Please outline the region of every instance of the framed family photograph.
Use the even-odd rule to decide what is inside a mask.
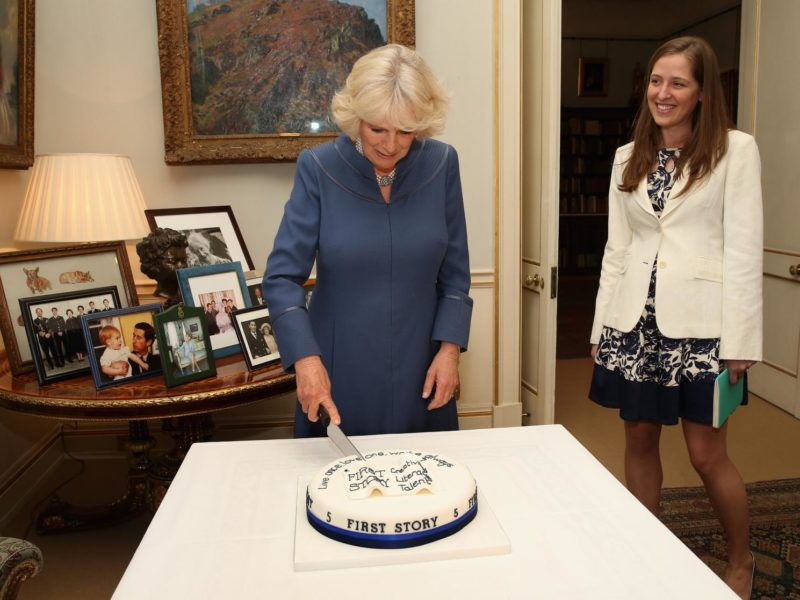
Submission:
[[[609,81],[608,64],[608,58],[594,58],[580,57],[578,67],[578,96],[583,97],[604,97],[608,95],[608,85]]]
[[[35,370],[18,300],[24,297],[86,290],[99,287],[112,286],[118,290],[120,297],[118,307],[125,307],[138,304],[138,298],[124,241],[87,244],[4,253],[0,253],[0,331],[3,337],[12,374],[18,375]]]
[[[270,0],[250,0],[246,2],[221,2],[217,0],[156,0],[165,139],[165,161],[169,164],[293,161],[303,149],[328,141],[337,134],[329,110],[332,94],[342,86],[355,61],[371,49],[392,42],[415,46],[414,0],[364,0],[277,2]]]
[[[90,368],[90,360],[91,350],[87,344],[83,334],[81,319],[89,315],[99,315],[119,307],[120,297],[116,287],[110,286],[55,294],[27,297],[18,300],[25,327],[28,345],[39,383],[43,385],[62,379],[88,372]]]
[[[187,237],[187,265],[191,267],[234,262],[240,262],[247,270],[252,270],[254,267],[240,230],[230,206],[163,209],[146,209],[145,214],[152,231],[158,227],[171,229],[184,233]]]
[[[251,307],[266,306],[266,301],[263,295],[262,289],[263,273],[259,271],[252,271],[244,274]]]
[[[233,326],[232,313],[238,309],[251,306],[241,263],[236,262],[181,269],[176,271],[184,304],[191,307],[199,307],[204,315],[206,326],[215,358],[230,355],[239,351],[239,343]]]
[[[216,368],[203,309],[178,304],[154,316],[156,335],[166,385],[170,387],[216,375]]]
[[[266,300],[263,295],[262,285],[263,279],[263,272],[259,271],[251,271],[245,273],[245,279],[248,293],[250,300],[250,305],[254,307],[262,306],[267,307]],[[304,284],[305,300],[305,304],[308,309],[315,286],[316,278],[309,278]]]
[[[254,307],[239,310],[233,313],[234,328],[239,339],[245,361],[249,370],[255,370],[279,362],[280,355],[275,337],[272,330],[272,323],[267,306],[252,306]]]
[[[32,166],[34,157],[34,64],[35,0],[0,0],[0,168],[24,169]]]
[[[91,371],[97,389],[131,382],[162,373],[161,359],[155,333],[154,316],[162,311],[161,304],[148,304],[140,306],[103,311],[82,315],[81,322],[85,351],[88,355]]]

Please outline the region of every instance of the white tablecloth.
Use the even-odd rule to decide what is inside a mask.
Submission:
[[[301,572],[293,570],[293,547],[298,476],[308,476],[340,455],[328,439],[206,443],[193,445],[113,596],[115,600],[282,598],[423,598],[662,599],[735,599],[730,589],[654,517],[560,425],[546,426],[352,438],[361,451],[403,447],[444,454],[469,466],[481,490],[511,542],[511,554],[398,565]]]

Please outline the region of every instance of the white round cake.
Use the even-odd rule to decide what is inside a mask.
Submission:
[[[330,463],[315,475],[307,485],[306,504],[308,522],[318,531],[329,538],[349,544],[373,548],[405,548],[425,544],[456,533],[471,521],[477,513],[477,485],[468,468],[441,455],[405,450],[386,450],[364,454],[364,460],[354,455]]]

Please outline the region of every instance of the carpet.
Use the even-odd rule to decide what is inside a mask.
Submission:
[[[800,479],[787,479],[746,484],[751,521],[751,547],[756,560],[756,572],[752,598],[760,600],[800,600]],[[666,489],[662,492],[662,522],[717,574],[722,575],[726,564],[726,541],[721,527],[702,487]]]

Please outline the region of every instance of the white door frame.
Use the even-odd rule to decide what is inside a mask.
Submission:
[[[496,369],[493,420],[494,427],[521,425],[520,378],[520,294],[519,290],[520,272],[521,164],[521,0],[494,0],[495,44],[495,117],[494,121],[495,189],[495,245]]]
[[[776,210],[776,203],[793,201],[791,193],[786,193],[791,175],[793,149],[785,146],[779,114],[791,114],[791,98],[796,97],[797,83],[780,77],[781,84],[776,84],[772,68],[781,73],[780,66],[768,66],[763,82],[759,72],[763,43],[778,43],[780,49],[791,45],[791,28],[784,28],[779,31],[769,30],[770,39],[760,40],[765,23],[774,23],[776,18],[785,20],[786,8],[772,2],[768,4],[760,0],[742,0],[738,128],[756,136],[762,155],[765,217],[770,216],[769,210]],[[797,318],[798,276],[791,274],[790,268],[800,264],[800,255],[797,244],[785,243],[790,237],[779,235],[777,241],[772,239],[770,231],[765,222],[764,274],[764,297],[765,301],[764,324],[764,360],[751,370],[749,384],[750,391],[800,419],[800,329]],[[770,95],[775,86],[786,86],[781,96],[763,96],[759,109],[759,92]],[[793,127],[792,121],[785,121],[787,127]],[[777,49],[773,46],[771,50],[773,56]]]
[[[551,285],[550,268],[558,264],[557,255],[560,117],[561,0],[541,0],[523,5],[523,0],[495,0],[495,87],[496,91],[495,123],[496,309],[496,382],[494,414],[494,426],[517,425],[521,422],[521,389],[534,390],[535,412],[527,422],[534,424],[552,423],[554,419],[556,324],[556,300],[550,298]],[[537,149],[535,161],[525,160],[525,169],[533,172],[523,172],[523,101],[525,77],[533,77],[537,85],[532,93],[538,94],[537,139],[524,141],[526,147],[533,144]],[[538,209],[542,241],[537,259],[531,260],[523,257],[521,231],[523,200],[542,202]],[[522,327],[524,318],[536,318],[538,334],[535,373],[535,382],[522,382],[521,357]],[[533,316],[521,314],[521,296],[523,288],[523,258],[526,262],[525,269],[534,268],[545,281],[544,289],[540,289],[540,310]],[[522,200],[523,177],[538,177],[535,194]]]

